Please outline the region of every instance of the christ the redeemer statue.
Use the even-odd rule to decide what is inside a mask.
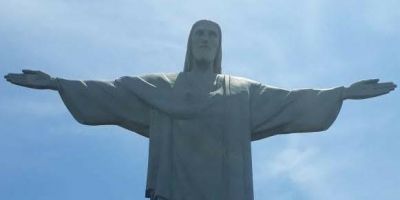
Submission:
[[[189,35],[185,64],[183,72],[170,74],[163,73],[132,77],[128,76],[111,81],[82,81],[54,78],[41,71],[25,70],[21,74],[10,73],[4,77],[13,84],[36,89],[49,89],[58,91],[66,106],[78,122],[88,125],[117,125],[149,138],[149,157],[147,183],[145,196],[153,200],[253,200],[251,142],[279,134],[322,131],[328,129],[337,117],[343,101],[347,99],[363,99],[383,95],[395,89],[396,85],[392,82],[380,83],[375,79],[360,81],[349,86],[323,90],[305,89],[291,91],[269,86],[244,78],[221,74],[221,29],[217,23],[202,19],[194,24]]]

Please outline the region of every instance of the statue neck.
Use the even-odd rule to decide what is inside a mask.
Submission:
[[[187,75],[187,77],[193,85],[197,85],[197,89],[204,90],[209,91],[209,90],[212,86],[214,82],[216,77],[216,73],[214,73],[213,64],[211,61],[200,61],[194,60],[194,62],[191,70]]]
[[[194,60],[193,67],[191,70],[192,73],[201,76],[207,76],[212,75],[214,74],[213,63],[212,61],[208,60]]]

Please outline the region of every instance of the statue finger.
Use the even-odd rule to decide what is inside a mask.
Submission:
[[[10,81],[11,83],[17,85],[25,87],[32,87],[28,84],[25,83],[27,82],[22,81],[18,81],[12,80],[14,81]]]
[[[13,84],[25,87],[34,88],[35,88],[35,86],[28,82],[25,76],[21,75],[17,76],[11,76],[11,78],[9,78],[6,80]]]
[[[380,96],[383,95],[388,94],[391,90],[387,91],[382,91],[376,94],[376,96]]]
[[[9,74],[8,74],[3,77],[8,80],[9,78]]]
[[[10,73],[6,75],[5,78],[8,79],[12,80],[17,79],[19,79],[23,77],[25,75],[22,74],[14,73]]]
[[[35,70],[24,69],[21,71],[25,74],[36,74],[41,73],[41,71]]]
[[[379,81],[379,79],[370,79],[361,81],[363,83],[369,84],[378,83]]]
[[[384,88],[393,89],[397,87],[394,83],[390,82],[386,82],[384,83],[379,83],[374,87],[375,89]]]
[[[9,81],[13,83],[15,83],[24,82],[25,78],[19,74],[9,74],[7,77],[7,81]]]
[[[25,84],[28,82],[29,82],[28,76],[24,74],[11,74],[10,77],[10,81],[14,83]]]
[[[392,90],[378,90],[380,91],[375,91],[365,95],[362,99],[366,98],[370,98],[379,96],[384,95],[390,92]]]
[[[393,88],[388,87],[384,88],[379,88],[373,89],[375,90],[371,93],[376,94],[387,93],[395,89]]]

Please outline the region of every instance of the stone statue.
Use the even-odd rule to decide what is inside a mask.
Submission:
[[[344,100],[349,99],[364,99],[386,94],[395,89],[396,85],[392,82],[380,83],[378,79],[365,80],[357,82],[349,86],[323,90],[305,89],[290,91],[265,85],[248,79],[221,74],[221,29],[217,23],[206,20],[200,20],[193,25],[188,40],[186,58],[183,72],[170,74],[163,73],[132,77],[127,76],[111,81],[78,81],[52,77],[42,71],[25,70],[21,73],[10,73],[4,77],[13,84],[36,89],[49,89],[58,91],[66,106],[78,122],[88,125],[117,125],[149,138],[149,157],[147,183],[145,196],[153,200],[159,199],[168,200],[253,200],[251,142],[279,134],[322,131],[328,129],[337,116]]]

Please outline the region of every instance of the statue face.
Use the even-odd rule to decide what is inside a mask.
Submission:
[[[202,61],[212,62],[214,60],[217,53],[220,38],[219,33],[218,27],[216,25],[209,23],[206,22],[199,24],[194,28],[191,39],[191,51],[193,56],[195,60]]]

